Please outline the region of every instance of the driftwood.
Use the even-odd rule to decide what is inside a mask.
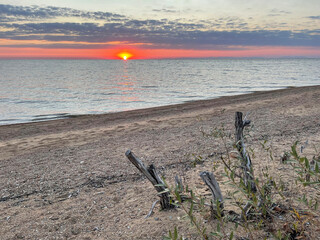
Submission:
[[[143,173],[152,184],[159,194],[160,200],[161,209],[170,209],[175,207],[172,203],[171,205],[171,199],[168,192],[166,186],[165,188],[164,183],[159,176],[156,170],[154,165],[152,163],[147,169],[145,166],[142,161],[138,158],[129,150],[125,153],[125,154],[128,159]]]
[[[243,138],[243,131],[244,127],[250,125],[250,121],[246,119],[242,120],[242,112],[236,112],[235,117],[235,125],[236,131],[235,135],[236,139],[236,147],[241,157],[241,167],[243,171],[243,177],[244,183],[247,188],[253,192],[257,192],[256,186],[254,180],[254,176],[252,164],[251,159],[249,155],[246,150]]]
[[[213,173],[204,171],[206,172],[200,172],[200,176],[205,183],[209,188],[212,194],[213,200],[212,198],[210,209],[211,207],[211,215],[212,217],[223,216],[223,207],[224,209],[223,197],[218,183],[215,178]],[[219,211],[218,209],[219,207]]]

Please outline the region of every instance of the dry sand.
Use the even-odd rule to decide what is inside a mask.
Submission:
[[[256,93],[216,99],[148,109],[101,115],[83,116],[51,121],[0,126],[0,239],[160,239],[176,226],[190,239],[194,238],[194,230],[187,220],[182,219],[183,213],[181,209],[169,211],[159,211],[159,205],[155,209],[154,214],[148,219],[144,218],[157,197],[152,186],[134,167],[126,158],[124,152],[129,148],[147,164],[154,163],[170,182],[176,174],[184,176],[189,185],[201,194],[207,190],[198,176],[200,171],[212,169],[212,162],[219,158],[219,153],[224,151],[219,142],[202,136],[201,130],[207,131],[224,124],[227,131],[233,131],[235,111],[250,112],[249,118],[254,124],[250,145],[258,146],[258,142],[266,139],[270,142],[277,162],[285,150],[289,151],[294,140],[308,141],[310,146],[314,145],[320,148],[320,86],[313,86]],[[206,161],[195,168],[190,167],[195,157],[201,155]],[[254,164],[257,168],[263,165],[258,158]],[[214,223],[207,223],[214,228]],[[277,165],[276,170],[282,170]],[[258,149],[256,155],[260,154]]]

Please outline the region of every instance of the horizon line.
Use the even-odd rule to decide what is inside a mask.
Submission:
[[[235,56],[231,56],[225,57],[221,56],[213,57],[170,57],[148,58],[131,58],[126,60],[126,61],[139,60],[186,60],[191,59],[189,60],[198,59],[286,59],[299,58],[312,59],[316,59],[320,58],[320,56],[301,56],[303,55],[292,56],[287,56]],[[78,57],[0,57],[0,60],[113,60],[124,61],[123,59],[119,58],[120,59],[112,58],[94,58],[82,57],[84,58]]]

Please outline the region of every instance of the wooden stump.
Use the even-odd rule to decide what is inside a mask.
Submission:
[[[224,209],[223,197],[218,183],[215,178],[213,173],[204,171],[206,172],[200,172],[200,176],[205,183],[209,188],[212,194],[211,207],[211,216],[215,218],[223,216],[223,207]]]
[[[236,142],[236,147],[241,157],[241,167],[243,171],[243,179],[246,186],[249,190],[255,192],[257,191],[256,186],[254,180],[254,176],[252,164],[251,159],[249,155],[246,150],[243,138],[243,133],[244,127],[250,125],[250,121],[246,119],[242,120],[242,112],[236,112],[235,117],[235,126],[236,130],[235,134]]]
[[[152,184],[159,194],[160,200],[161,209],[170,209],[175,207],[171,202],[171,198],[169,194],[168,190],[164,185],[164,183],[159,176],[154,165],[152,163],[147,169],[145,166],[142,161],[138,158],[129,150],[125,153],[125,154],[128,159],[139,169],[139,171],[143,173]]]

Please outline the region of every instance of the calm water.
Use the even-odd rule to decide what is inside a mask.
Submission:
[[[0,60],[0,125],[6,124],[44,120],[65,117],[76,114],[97,114],[158,106],[202,99],[216,98],[221,96],[241,94],[256,91],[277,89],[294,86],[320,85],[320,59],[199,59],[189,60],[131,60],[127,61],[103,60]]]

